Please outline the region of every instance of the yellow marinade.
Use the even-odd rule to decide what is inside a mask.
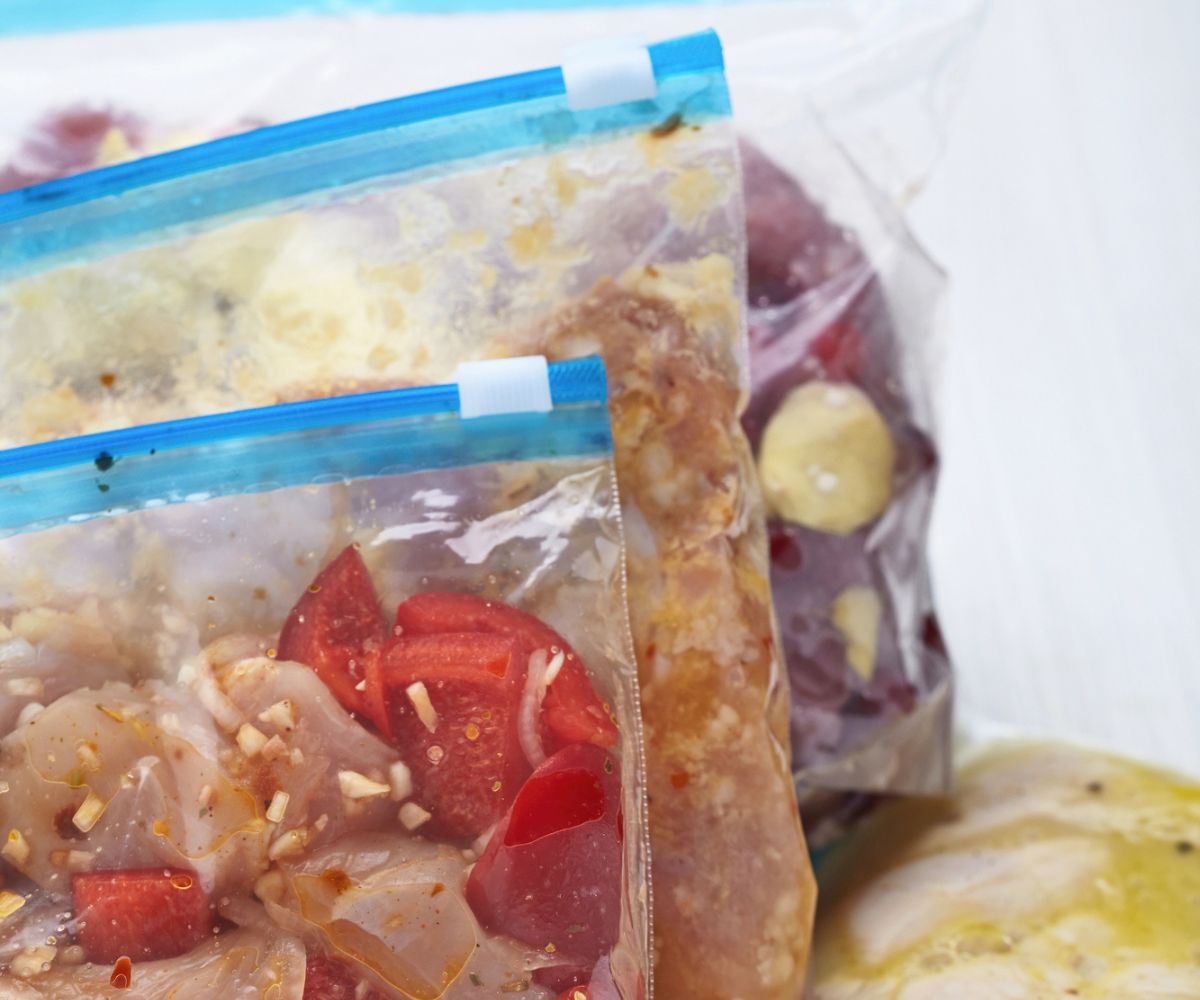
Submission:
[[[1200,785],[1145,766],[1075,748],[1052,745],[1016,745],[993,751],[963,772],[959,792],[945,800],[913,800],[885,806],[829,864],[814,955],[814,1000],[921,1000],[938,997],[1188,998],[1200,996]]]

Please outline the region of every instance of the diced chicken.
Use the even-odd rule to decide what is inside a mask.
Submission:
[[[268,933],[257,929],[237,929],[216,934],[212,940],[181,956],[167,960],[133,963],[133,997],[169,997],[173,1000],[212,1000],[213,996],[229,1000],[299,1000],[304,991],[305,949],[299,939],[272,927]],[[110,986],[111,966],[63,962],[61,952],[49,970],[22,982],[0,972],[0,995],[7,1000],[93,1000],[98,997],[123,996]]]
[[[45,705],[78,686],[98,685],[109,679],[125,679],[128,666],[121,661],[108,634],[72,615],[42,609],[18,615],[13,624],[18,628],[0,639],[0,737],[12,731],[29,705]]]
[[[548,962],[547,954],[519,947],[505,937],[482,934],[462,894],[467,866],[460,851],[416,838],[383,834],[358,834],[343,839],[335,845],[280,864],[286,886],[281,902],[267,901],[267,909],[283,927],[299,916],[322,933],[326,951],[335,950],[364,976],[373,976],[410,996],[443,996],[448,1000],[477,1000],[481,992],[475,981],[493,986],[509,983],[527,983],[520,995],[531,1000],[547,1000],[555,994],[530,982],[530,970]],[[262,885],[269,901],[279,890],[274,879]],[[446,979],[454,980],[445,994],[439,993]],[[404,921],[394,919],[397,912],[405,913]]]
[[[11,790],[0,798],[0,830],[4,831],[8,861],[44,889],[66,892],[69,853],[90,854],[97,867],[183,866],[197,871],[210,888],[238,884],[259,866],[266,849],[266,827],[256,793],[223,769],[220,760],[227,741],[202,706],[179,691],[148,683],[137,689],[111,682],[96,689],[81,689],[63,696],[2,741],[0,775]]]
[[[311,668],[295,663],[258,656],[219,664],[213,674],[221,696],[227,699],[241,719],[238,742],[244,753],[242,780],[259,791],[262,801],[271,801],[278,792],[286,793],[288,824],[308,824],[308,844],[315,847],[331,842],[347,830],[395,827],[394,803],[390,800],[389,769],[397,760],[397,752],[376,737],[341,707]],[[247,735],[250,729],[260,733],[273,729],[273,736],[262,741]],[[323,815],[328,819],[318,827],[315,821]],[[290,720],[290,728],[275,725]],[[272,722],[259,721],[265,714]]]

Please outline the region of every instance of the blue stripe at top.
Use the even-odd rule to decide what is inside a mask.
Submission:
[[[649,50],[659,89],[656,98],[576,112],[569,111],[561,69],[545,69],[382,102],[243,133],[199,145],[0,194],[0,276],[8,277],[85,257],[94,250],[116,251],[259,210],[281,212],[337,191],[344,194],[402,182],[405,175],[438,168],[458,170],[465,161],[494,154],[553,149],[605,135],[653,127],[678,112],[693,122],[730,114],[720,42],[712,31],[652,45]]]
[[[487,463],[609,455],[612,449],[603,361],[596,356],[549,365],[553,409],[546,413],[521,413],[461,419],[457,386],[450,384],[320,399],[140,426],[0,451],[0,536],[156,506],[280,488]]]
[[[644,7],[663,2],[659,0],[136,0],[0,0],[0,37],[7,35],[48,33],[195,21],[244,19],[297,15],[345,15],[349,13],[397,14],[402,13],[435,14],[496,13],[505,11],[564,10],[603,7]],[[745,0],[673,0],[677,3],[696,5],[736,2]]]

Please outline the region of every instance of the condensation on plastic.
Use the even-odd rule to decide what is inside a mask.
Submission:
[[[456,591],[513,604],[550,624],[576,648],[621,726],[625,825],[621,934],[612,956],[612,974],[622,997],[641,997],[648,962],[647,865],[636,681],[625,601],[619,503],[602,391],[599,399],[549,414],[461,421],[452,414],[427,414],[218,442],[171,447],[169,427],[156,454],[123,455],[102,475],[91,462],[24,474],[3,486],[73,498],[73,513],[52,526],[0,539],[0,830],[21,829],[29,856],[9,854],[5,889],[27,899],[6,921],[0,951],[0,994],[54,998],[109,996],[110,964],[73,965],[61,960],[76,933],[68,879],[75,870],[168,867],[191,869],[229,928],[178,958],[134,962],[134,995],[210,999],[216,994],[300,1000],[305,993],[305,950],[333,951],[320,926],[300,918],[289,901],[264,905],[254,894],[272,848],[294,828],[308,835],[302,853],[284,853],[277,867],[290,878],[315,866],[400,894],[436,884],[437,913],[412,949],[389,923],[356,925],[397,947],[398,962],[373,966],[415,997],[501,997],[504,984],[526,983],[522,996],[550,1000],[558,991],[528,981],[532,970],[561,963],[565,955],[481,931],[461,892],[471,857],[404,832],[389,796],[347,804],[339,788],[339,770],[385,778],[398,752],[344,710],[310,668],[276,658],[272,647],[288,612],[316,574],[348,544],[357,544],[386,610],[422,591]],[[232,487],[203,499],[170,496],[171,468],[227,466],[240,484],[272,480],[275,487],[248,494]],[[387,448],[426,437],[444,453],[440,468],[396,474],[387,471]],[[236,738],[244,724],[283,739],[285,759],[243,756]],[[122,482],[148,505],[113,514],[95,484]],[[14,980],[21,952],[44,945],[53,941],[48,970]],[[70,818],[89,791],[106,803],[100,821],[84,835]],[[288,698],[295,724],[279,731],[259,713]],[[281,824],[265,823],[264,810],[277,789],[290,795]],[[543,436],[547,422],[561,418],[566,429]],[[91,485],[91,498],[68,487],[76,479]]]
[[[788,761],[787,696],[771,611],[764,522],[751,453],[739,423],[749,389],[744,331],[744,217],[736,150],[721,71],[713,68],[660,81],[657,99],[607,110],[612,128],[579,135],[562,99],[539,112],[547,148],[447,165],[326,194],[308,207],[265,205],[231,220],[194,218],[187,235],[107,256],[96,246],[74,264],[12,281],[3,291],[7,435],[55,437],[152,419],[446,377],[460,361],[479,357],[543,353],[555,359],[602,353],[611,378],[616,460],[627,536],[630,603],[645,722],[654,882],[655,974],[661,996],[790,998],[800,991],[815,897]],[[120,196],[141,212],[163,203],[191,212],[185,186],[178,202],[156,197],[154,187]],[[70,241],[72,219],[88,220],[87,204],[60,213],[52,238]],[[387,141],[403,145],[408,133],[399,128]]]

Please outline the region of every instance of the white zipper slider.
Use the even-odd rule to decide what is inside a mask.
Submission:
[[[569,109],[574,112],[616,104],[656,98],[658,90],[648,47],[640,38],[621,37],[595,40],[571,46],[564,54],[561,67]]]
[[[521,357],[467,362],[460,363],[455,374],[459,395],[461,417],[468,418],[510,413],[547,412],[553,409],[547,359],[542,356]]]

